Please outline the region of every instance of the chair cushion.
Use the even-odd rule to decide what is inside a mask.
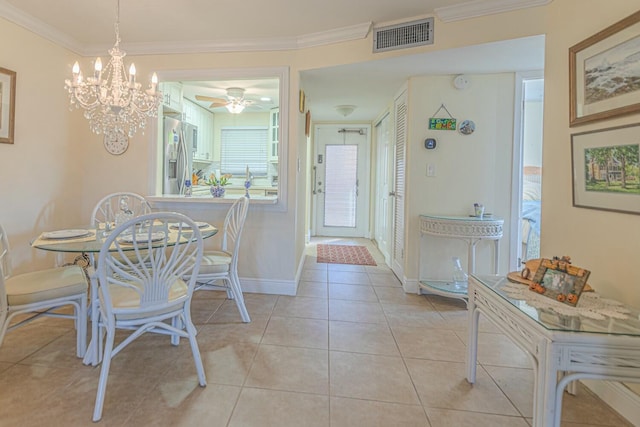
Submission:
[[[117,317],[123,319],[133,319],[143,317],[137,312],[140,308],[140,295],[135,290],[117,285],[111,284],[109,289],[114,311]],[[187,295],[188,288],[186,282],[181,279],[176,279],[170,288],[169,293],[168,304],[177,300]],[[145,317],[161,314],[175,310],[175,306],[169,306],[160,303],[159,308],[145,313]]]
[[[80,267],[74,265],[43,270],[26,273],[9,277],[5,284],[8,303],[11,306],[30,304],[58,298],[73,296],[88,292],[88,285],[84,273]]]
[[[199,275],[215,274],[219,274],[228,272],[230,268],[231,258],[231,254],[226,252],[218,251],[208,251],[204,253],[200,267]]]

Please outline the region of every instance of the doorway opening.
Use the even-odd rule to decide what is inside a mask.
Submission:
[[[543,119],[544,81],[541,72],[518,74],[517,82],[521,99],[520,109],[516,108],[520,115],[518,142],[518,149],[514,150],[519,156],[518,167],[513,169],[519,172],[516,181],[519,185],[514,187],[518,189],[517,199],[519,226],[517,231],[518,243],[514,246],[517,252],[515,265],[511,265],[512,269],[519,270],[522,263],[530,259],[540,258],[540,235],[542,195],[541,191],[542,169]]]

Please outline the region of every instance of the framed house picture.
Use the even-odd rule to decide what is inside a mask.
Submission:
[[[636,214],[640,214],[640,124],[628,125],[579,133],[571,135],[572,166],[573,184],[573,206],[610,211]]]
[[[608,27],[569,49],[570,85],[570,126],[640,112],[640,43],[640,10],[626,18]]]
[[[16,72],[0,67],[0,143],[14,144],[15,109],[16,74]]]

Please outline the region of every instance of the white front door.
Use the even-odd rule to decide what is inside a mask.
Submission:
[[[356,237],[367,237],[369,196],[368,169],[370,126],[316,125],[315,130],[315,140],[316,146],[314,162],[316,172],[314,188],[316,212],[315,234],[325,236]]]

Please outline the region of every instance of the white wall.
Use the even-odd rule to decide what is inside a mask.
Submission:
[[[500,258],[500,273],[506,274],[508,266],[509,217],[513,136],[514,74],[506,74],[468,75],[471,83],[466,90],[455,89],[452,84],[453,76],[431,76],[411,78],[409,86],[409,123],[407,147],[407,192],[406,196],[407,252],[405,270],[407,277],[416,278],[420,266],[423,277],[434,279],[449,279],[452,272],[452,256],[459,256],[467,271],[467,246],[463,241],[424,236],[420,242],[419,232],[419,214],[460,215],[465,216],[473,213],[473,204],[477,202],[485,205],[486,211],[505,219],[503,246]],[[459,124],[466,119],[474,121],[477,129],[471,135],[464,135],[456,131],[428,130],[429,117],[448,117],[444,109],[434,116],[442,103]],[[476,251],[476,273],[492,273],[493,259],[493,241],[479,242]],[[437,140],[436,148],[431,150],[424,149],[424,141],[428,136]],[[427,163],[435,167],[436,177],[426,177]],[[422,250],[423,259],[418,258],[418,250]]]

